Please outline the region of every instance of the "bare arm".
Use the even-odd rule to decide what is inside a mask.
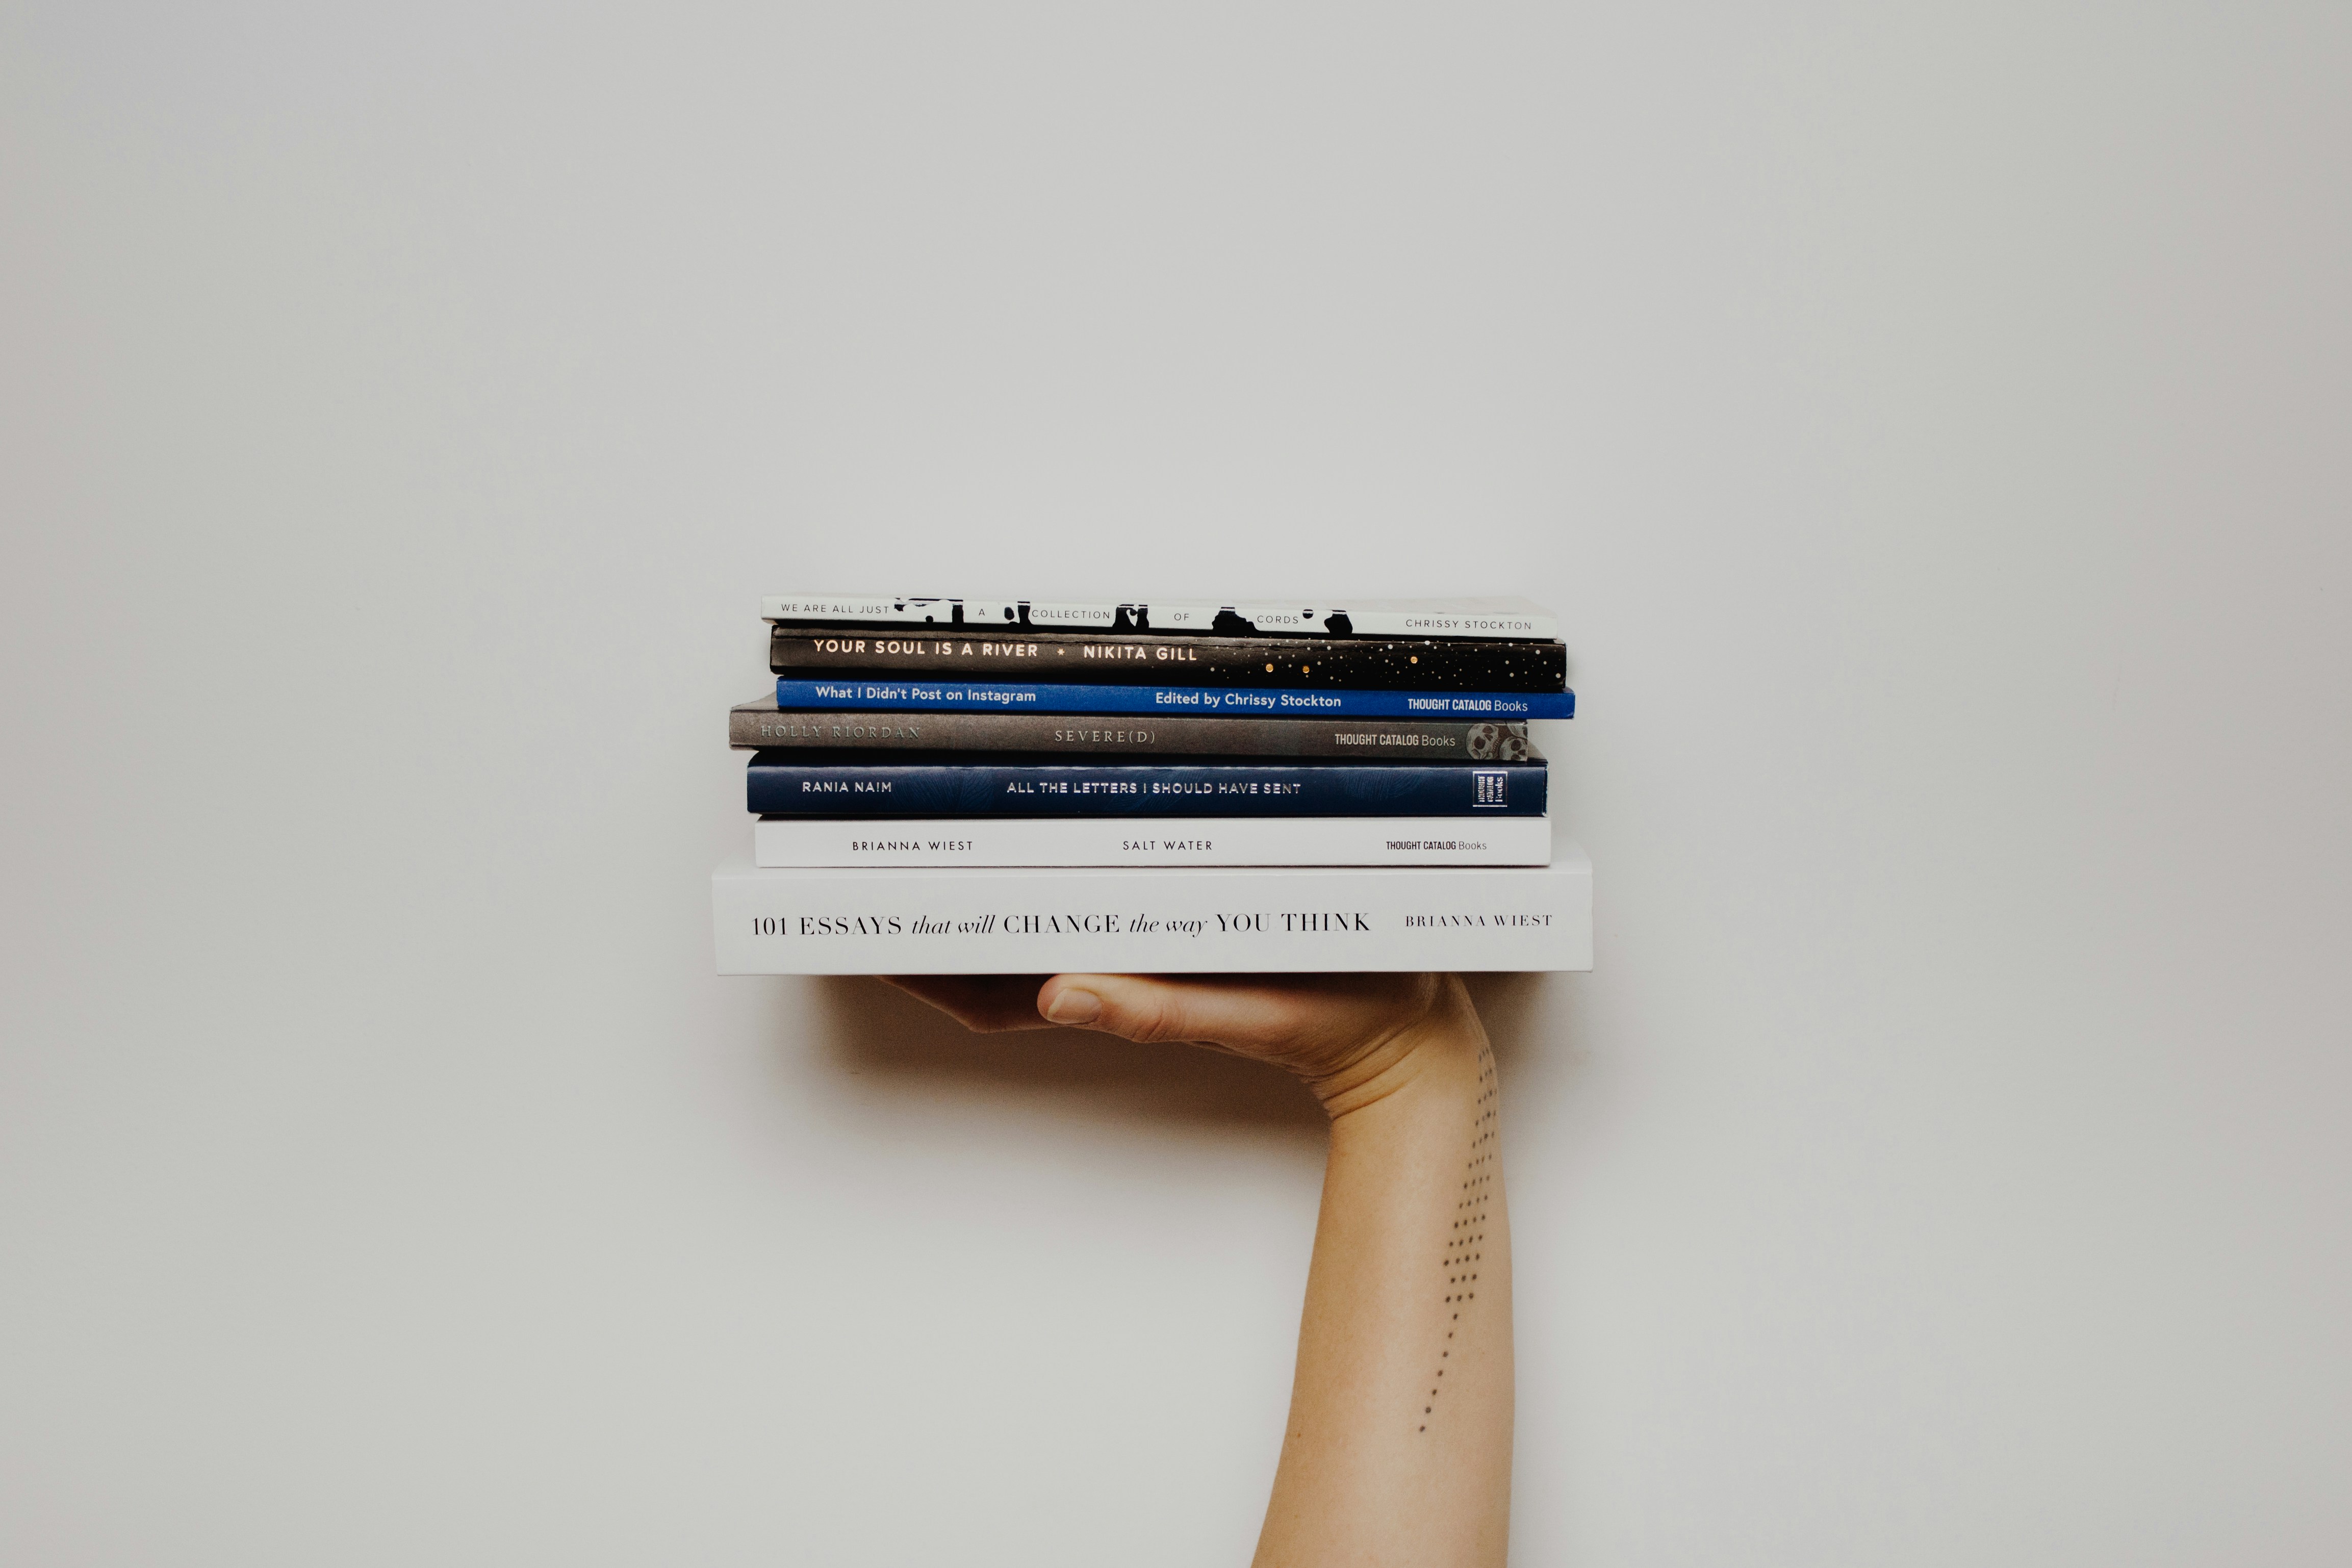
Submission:
[[[1506,1561],[1512,1425],[1512,1364],[1509,1243],[1496,1131],[1497,1082],[1485,1031],[1456,977],[1385,976],[1175,980],[1139,977],[1062,976],[1050,978],[895,979],[978,1029],[1036,1027],[1046,1019],[1145,1040],[1189,1040],[1267,1060],[1296,1072],[1314,1092],[1332,1121],[1329,1154],[1302,1321],[1290,1415],[1255,1562],[1265,1568],[1328,1564],[1489,1565]]]

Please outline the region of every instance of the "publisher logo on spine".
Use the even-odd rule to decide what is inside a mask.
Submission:
[[[1472,804],[1474,809],[1506,809],[1507,805],[1507,769],[1474,769],[1472,773],[1473,793]]]

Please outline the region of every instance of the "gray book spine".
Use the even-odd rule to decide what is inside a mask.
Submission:
[[[1531,756],[1526,724],[1382,719],[1360,720],[1278,717],[1139,716],[991,713],[779,711],[771,697],[735,707],[730,714],[730,746],[755,749],[881,748],[1069,754],[1096,757],[1172,755],[1298,757],[1347,757],[1360,759],[1518,761]]]

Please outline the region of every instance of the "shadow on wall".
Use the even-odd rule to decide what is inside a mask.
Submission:
[[[823,1024],[803,1037],[820,1042],[836,1071],[859,1081],[860,1092],[931,1098],[1007,1094],[1093,1119],[1224,1126],[1321,1144],[1326,1124],[1307,1092],[1281,1071],[1211,1050],[1177,1044],[1144,1045],[1094,1032],[1055,1028],[980,1035],[891,987],[866,977],[809,978],[794,1009],[813,1011]],[[1466,977],[1506,1075],[1523,1046],[1542,977],[1529,974]]]

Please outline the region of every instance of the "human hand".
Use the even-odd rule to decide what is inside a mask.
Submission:
[[[1298,1075],[1334,1119],[1392,1094],[1438,1061],[1454,1066],[1475,1059],[1486,1045],[1486,1034],[1458,976],[1429,974],[1169,977],[1102,975],[882,977],[981,1033],[1064,1025],[1101,1030],[1140,1041],[1184,1040],[1271,1062]]]

